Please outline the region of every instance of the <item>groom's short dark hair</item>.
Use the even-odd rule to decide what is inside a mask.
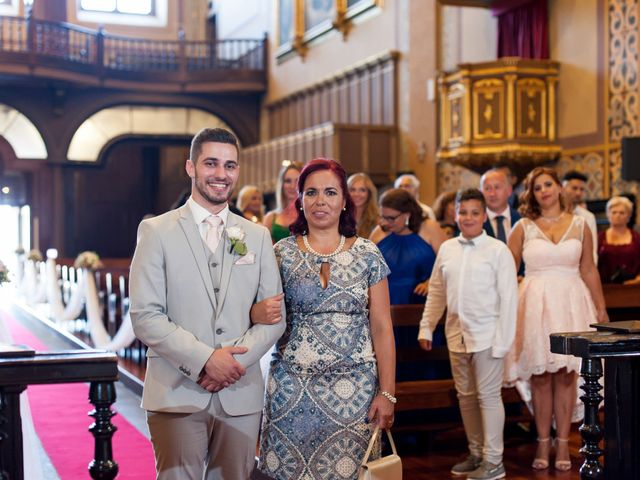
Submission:
[[[235,135],[229,131],[223,128],[204,128],[195,135],[192,140],[190,150],[190,160],[195,164],[202,151],[202,146],[204,143],[211,142],[229,144],[235,146],[236,150],[239,156],[239,146],[238,141]]]

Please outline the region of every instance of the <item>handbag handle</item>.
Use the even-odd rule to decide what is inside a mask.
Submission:
[[[374,445],[377,438],[380,433],[380,427],[376,426],[370,441],[366,452],[361,465],[364,466],[368,461],[372,450]],[[393,454],[397,455],[396,447],[389,429],[385,429],[388,437]]]

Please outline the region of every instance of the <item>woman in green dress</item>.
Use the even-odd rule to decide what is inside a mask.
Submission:
[[[277,208],[267,213],[264,218],[263,224],[270,230],[273,243],[277,243],[278,241],[291,235],[288,227],[296,220],[297,216],[295,205],[295,201],[298,195],[297,186],[297,181],[302,168],[302,164],[298,162],[290,162],[282,167],[279,173],[276,191]]]

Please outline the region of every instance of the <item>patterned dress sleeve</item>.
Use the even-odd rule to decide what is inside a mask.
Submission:
[[[382,254],[376,245],[368,240],[366,240],[366,246],[368,270],[368,286],[370,287],[378,283],[385,278],[391,273],[389,268]]]

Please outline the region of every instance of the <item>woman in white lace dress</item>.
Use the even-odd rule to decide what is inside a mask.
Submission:
[[[530,380],[534,414],[538,435],[538,447],[532,466],[535,470],[548,468],[552,444],[550,434],[552,418],[556,421],[556,447],[555,468],[562,471],[571,469],[568,443],[573,409],[576,404],[576,383],[581,361],[575,357],[550,353],[549,334],[556,332],[586,331],[590,323],[608,321],[598,272],[593,260],[592,236],[583,219],[564,211],[561,195],[562,188],[555,170],[538,166],[528,175],[520,209],[523,218],[514,227],[508,242],[518,267],[523,260],[527,270],[519,291],[518,323],[515,342],[507,359],[506,374],[508,381]]]

